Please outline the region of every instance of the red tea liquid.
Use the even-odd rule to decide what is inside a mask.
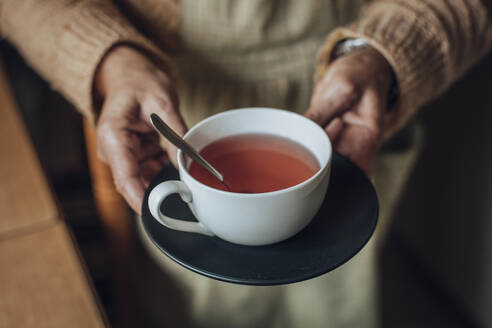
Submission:
[[[276,191],[294,186],[312,177],[320,168],[319,163],[310,151],[297,143],[285,138],[266,134],[241,134],[220,139],[211,143],[200,151],[201,155],[224,176],[224,181],[227,187],[214,176],[194,161],[190,164],[189,173],[197,180],[211,187],[221,190],[242,193],[260,193]]]

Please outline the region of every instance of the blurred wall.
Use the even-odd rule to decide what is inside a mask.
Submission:
[[[422,111],[421,116],[425,126],[426,141],[421,158],[410,180],[408,189],[395,218],[395,230],[418,256],[433,275],[446,290],[481,326],[492,327],[492,116],[492,54],[455,84],[445,95]]]

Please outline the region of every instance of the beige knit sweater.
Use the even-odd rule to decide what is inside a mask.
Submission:
[[[127,42],[147,50],[166,62],[170,59],[164,53],[179,51],[179,26],[180,10],[177,0],[131,0],[121,1],[125,7],[119,8],[111,0],[0,0],[0,30],[2,35],[14,43],[23,55],[41,75],[70,100],[92,121],[94,116],[92,88],[95,71],[105,53],[117,43]],[[492,44],[491,4],[484,0],[380,0],[371,2],[362,12],[359,19],[351,25],[338,28],[329,35],[320,53],[317,70],[318,77],[326,70],[333,47],[340,40],[353,37],[362,37],[385,56],[395,72],[399,88],[399,99],[385,120],[385,132],[388,136],[407,121],[417,108],[438,96],[455,80],[474,63],[487,53]]]

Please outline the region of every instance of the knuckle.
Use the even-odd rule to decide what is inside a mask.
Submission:
[[[154,102],[160,107],[165,110],[169,110],[171,108],[172,104],[172,103],[168,96],[164,94],[159,94],[161,95],[155,95],[154,98]]]
[[[97,141],[98,149],[103,152],[107,149],[117,146],[119,141],[114,126],[110,122],[106,123],[107,122],[102,122],[99,126],[97,130]]]
[[[171,112],[173,109],[173,103],[168,95],[164,93],[165,94],[149,94],[146,99],[146,102],[154,106],[167,113]]]
[[[109,95],[107,100],[108,104],[111,108],[122,109],[132,105],[140,92],[139,87],[128,85],[122,85],[117,88],[114,92]]]
[[[337,83],[337,87],[338,91],[341,96],[350,96],[358,93],[358,88],[356,84],[352,81],[346,78],[342,78],[344,79],[340,79]]]
[[[308,118],[315,122],[320,122],[322,119],[322,113],[318,110],[313,110],[306,114],[306,115]]]
[[[144,90],[144,84],[138,83],[135,80],[135,83],[127,83],[129,82],[119,84],[117,88],[115,89],[114,94],[113,96],[122,99],[130,99],[143,90]]]
[[[98,123],[96,129],[96,134],[98,141],[100,141],[104,139],[106,135],[111,130],[110,123],[109,121],[105,119],[101,119]]]

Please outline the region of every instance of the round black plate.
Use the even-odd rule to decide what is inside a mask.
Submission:
[[[215,237],[210,237],[198,234],[177,231],[164,227],[151,216],[147,203],[149,193],[154,186],[163,181],[180,179],[178,173],[172,166],[165,167],[154,179],[145,194],[142,210],[142,217],[144,229],[154,243],[162,252],[181,265],[195,272],[211,278],[234,283],[253,285],[272,285],[292,283],[312,278],[333,270],[353,257],[369,240],[376,226],[378,215],[378,200],[372,184],[361,170],[351,162],[340,155],[334,153],[330,182],[325,200],[320,210],[313,220],[303,231],[283,242],[266,246],[243,246],[230,243]],[[172,195],[163,204],[163,212],[171,217],[195,220],[186,204],[176,195]]]

